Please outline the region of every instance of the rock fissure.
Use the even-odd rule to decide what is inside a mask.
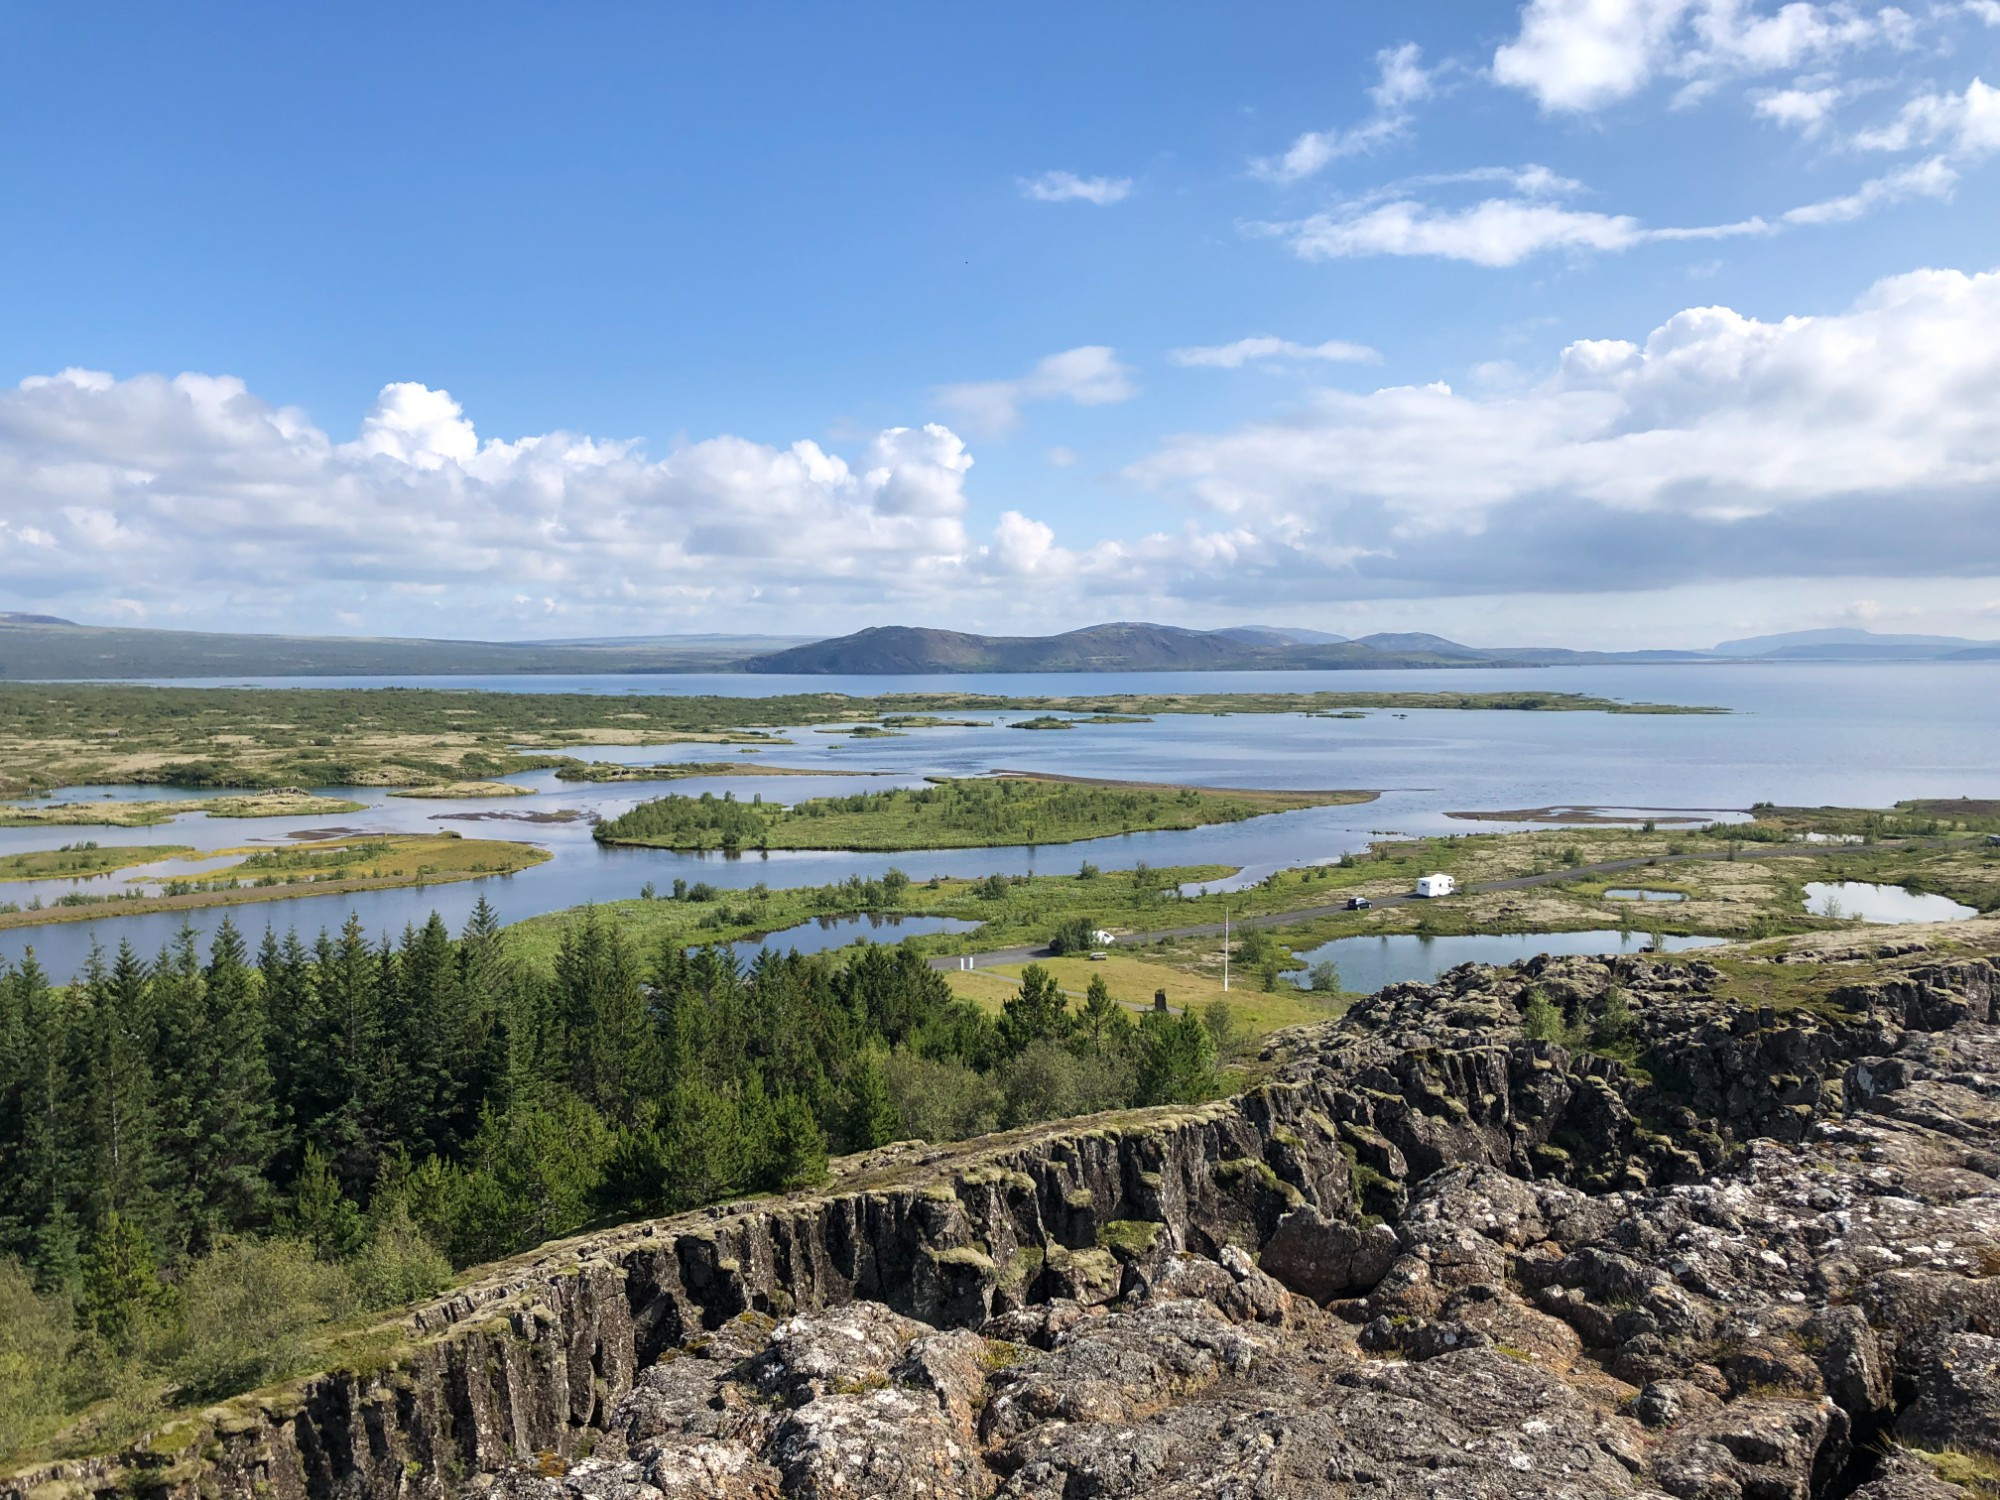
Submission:
[[[1548,959],[1386,989],[1336,1022],[1270,1038],[1261,1085],[1230,1101],[1096,1117],[943,1148],[908,1142],[843,1162],[826,1193],[722,1207],[543,1247],[410,1314],[403,1350],[383,1372],[331,1371],[202,1412],[183,1447],[56,1465],[0,1481],[0,1500],[134,1493],[227,1500],[667,1500],[680,1496],[1672,1496],[1679,1500],[1903,1500],[1954,1492],[1928,1455],[2000,1455],[2000,966],[2000,927],[1980,922],[1876,956],[1790,950],[1764,962],[1790,982],[1836,961],[1847,980],[1790,1003],[1743,1004],[1711,962]],[[1520,1018],[1535,990],[1561,1010],[1573,1043],[1526,1038]]]

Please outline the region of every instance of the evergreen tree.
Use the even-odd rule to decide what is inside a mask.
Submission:
[[[0,1062],[0,1220],[0,1251],[20,1256],[44,1286],[70,1285],[79,1270],[81,1232],[78,1216],[85,1197],[79,1135],[72,1116],[76,1100],[72,1074],[71,1009],[49,985],[31,950],[0,984],[0,1009],[6,1051]]]
[[[1217,1086],[1215,1045],[1208,1028],[1190,1011],[1173,1017],[1154,1012],[1143,1017],[1139,1026],[1141,1057],[1138,1078],[1140,1104],[1195,1103],[1212,1096]]]
[[[353,1253],[361,1243],[364,1233],[363,1218],[356,1204],[346,1196],[328,1158],[315,1145],[305,1147],[303,1168],[293,1186],[290,1202],[278,1220],[282,1229],[309,1244],[321,1260],[336,1261]]]
[[[204,1042],[195,1079],[197,1106],[192,1113],[200,1151],[187,1182],[189,1201],[202,1242],[261,1226],[268,1218],[274,1193],[266,1173],[278,1146],[262,1004],[241,935],[226,917],[213,939],[202,985],[202,1026]]]
[[[72,1087],[80,1088],[81,1096],[75,1118],[84,1189],[81,1218],[86,1224],[101,1225],[114,1213],[151,1241],[155,1223],[163,1216],[160,1187],[165,1172],[157,1148],[150,1052],[154,1031],[150,987],[144,966],[128,943],[122,943],[109,972],[96,949],[87,961],[80,996],[80,1012],[73,1036]]]
[[[111,1208],[100,1219],[81,1269],[80,1312],[85,1325],[117,1349],[126,1349],[135,1341],[147,1317],[160,1307],[165,1295],[158,1277],[154,1248],[143,1228]]]
[[[773,1147],[769,1186],[777,1191],[786,1192],[818,1187],[826,1181],[828,1173],[828,1141],[818,1121],[800,1094],[788,1093],[779,1097],[775,1107],[772,1126]]]
[[[1039,964],[1029,964],[1024,968],[1018,992],[1005,1000],[1001,1031],[1010,1049],[1017,1052],[1038,1040],[1060,1041],[1068,1035],[1073,1021],[1067,1010],[1067,999],[1052,975]]]
[[[322,1029],[302,1052],[300,1138],[305,1143],[317,1146],[346,1189],[358,1195],[374,1177],[382,1142],[374,1109],[387,1083],[369,1072],[370,1063],[380,1058],[381,959],[369,944],[357,916],[349,916],[337,943],[322,932],[313,962],[314,1011]]]
[[[1100,1054],[1122,1050],[1130,1045],[1135,1025],[1126,1010],[1113,999],[1102,975],[1093,974],[1087,988],[1085,1001],[1076,1020],[1076,1041],[1087,1051]]]
[[[847,1133],[849,1150],[865,1150],[887,1144],[901,1135],[901,1119],[886,1079],[880,1054],[871,1050],[860,1054],[850,1075],[847,1117]]]
[[[656,1095],[663,1073],[659,1042],[628,944],[615,928],[606,928],[591,909],[581,925],[566,932],[556,960],[556,977],[571,1083],[579,1097],[613,1121],[628,1125],[637,1120],[640,1102]]]

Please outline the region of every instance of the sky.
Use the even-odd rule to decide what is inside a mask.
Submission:
[[[2000,0],[1530,0],[1526,3],[660,4],[37,5],[0,0],[0,607],[111,625],[517,639],[723,631],[818,635],[889,623],[1035,634],[1111,619],[1437,632],[1478,645],[1683,646],[1764,631],[1835,626],[2000,636]]]

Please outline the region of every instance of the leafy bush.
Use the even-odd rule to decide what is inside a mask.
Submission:
[[[306,1356],[309,1335],[320,1325],[353,1312],[358,1305],[353,1281],[342,1267],[321,1261],[304,1240],[283,1238],[264,1241],[230,1238],[190,1269],[182,1287],[180,1327],[168,1341],[168,1366],[184,1397],[204,1401],[249,1388],[298,1368]]]
[[[1056,956],[1088,952],[1094,947],[1094,923],[1090,918],[1077,916],[1064,919],[1056,928],[1048,944],[1049,951]]]
[[[61,1372],[73,1338],[72,1313],[66,1297],[38,1294],[23,1268],[11,1259],[0,1259],[0,1455],[6,1455],[36,1437],[64,1408]]]
[[[885,1060],[883,1071],[889,1094],[901,1119],[901,1136],[937,1142],[956,1140],[988,1132],[998,1127],[1005,1101],[1002,1090],[993,1080],[958,1061],[935,1059],[900,1051]]]

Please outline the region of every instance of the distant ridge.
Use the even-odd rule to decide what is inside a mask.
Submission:
[[[0,680],[73,680],[352,676],[388,677],[536,674],[583,675],[730,671],[745,657],[798,637],[651,637],[628,641],[524,643],[459,640],[235,634],[80,625],[50,616],[0,612]]]
[[[1204,632],[1149,623],[1119,622],[1040,637],[987,636],[903,626],[874,627],[846,636],[749,658],[741,668],[754,673],[820,675],[882,675],[1045,672],[1393,668],[1537,664],[1532,652],[1509,654],[1486,652],[1428,634],[1379,635],[1352,642],[1335,637],[1301,641],[1295,637],[1323,635],[1246,626]],[[1610,659],[1585,653],[1554,652],[1550,659]]]
[[[1806,631],[1725,642],[1713,650],[1602,652],[1550,647],[1472,647],[1429,632],[1380,632],[1352,640],[1310,629],[1254,625],[1202,630],[1143,622],[1113,622],[1046,636],[996,636],[905,626],[873,627],[832,639],[723,633],[619,636],[516,642],[438,639],[235,634],[84,625],[50,615],[0,611],[0,680],[77,680],[359,676],[376,677],[726,673],[869,676],[931,674],[1465,668],[1657,663],[1976,662],[2000,660],[2000,644],[1956,637],[1875,635],[1861,630]]]
[[[1718,656],[1767,660],[1873,661],[1986,660],[2000,656],[2000,642],[1937,635],[1876,633],[1856,628],[1836,628],[1782,633],[1722,642],[1713,649]]]

